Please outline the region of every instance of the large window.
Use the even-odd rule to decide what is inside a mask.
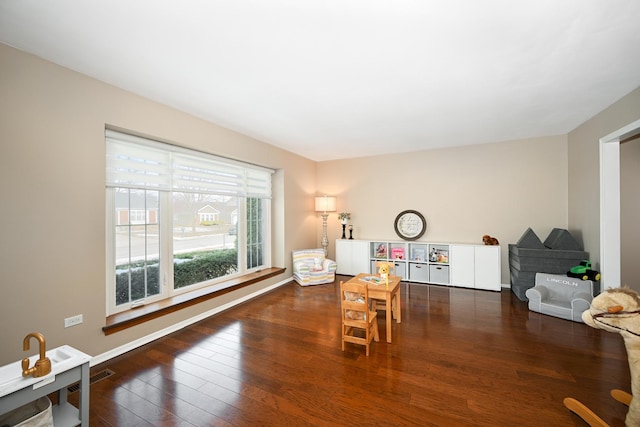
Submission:
[[[270,266],[269,246],[271,170],[107,130],[106,135],[107,159],[107,288],[108,313],[112,314],[203,286],[215,286],[222,289],[226,279],[265,267]]]

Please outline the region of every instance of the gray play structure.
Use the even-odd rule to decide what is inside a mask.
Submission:
[[[536,273],[565,274],[574,266],[578,265],[583,260],[588,259],[589,255],[566,229],[554,228],[543,243],[531,228],[528,228],[516,244],[509,244],[509,261],[511,281],[511,291],[522,301],[528,301],[526,291],[534,286]]]

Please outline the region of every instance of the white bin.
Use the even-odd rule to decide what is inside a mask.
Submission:
[[[429,276],[429,282],[436,284],[449,284],[449,265],[437,265],[430,265]]]
[[[0,415],[0,427],[10,426],[11,427],[53,427],[52,405],[50,399],[45,396],[13,410],[3,415]]]

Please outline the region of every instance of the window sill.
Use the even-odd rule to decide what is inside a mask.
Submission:
[[[186,293],[164,300],[110,316],[106,320],[106,324],[102,329],[105,335],[109,335],[157,318],[211,299],[230,292],[283,273],[286,268],[268,268],[232,279],[226,282],[227,287],[221,290],[213,290],[205,288]]]

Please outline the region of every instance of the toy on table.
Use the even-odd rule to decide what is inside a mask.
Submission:
[[[379,274],[383,280],[385,280],[387,288],[389,284],[389,265],[385,263],[384,263],[380,265],[379,270]]]
[[[601,276],[599,272],[591,269],[591,262],[588,260],[582,260],[578,266],[571,267],[569,272],[566,273],[568,277],[578,278],[582,280],[588,280],[599,281]]]
[[[624,391],[615,389],[610,392],[612,397],[619,402],[629,407],[625,421],[625,426],[640,426],[640,398],[632,398],[640,396],[640,296],[634,291],[627,288],[609,289],[595,297],[592,301],[589,309],[583,312],[582,319],[588,326],[614,333],[620,334],[624,340],[627,354],[631,377],[631,394]],[[591,426],[608,427],[606,423],[582,403],[572,398],[565,398],[563,403],[570,410],[578,415]]]

